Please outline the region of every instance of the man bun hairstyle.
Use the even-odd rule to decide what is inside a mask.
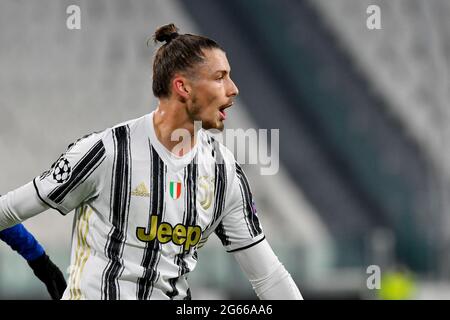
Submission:
[[[168,43],[179,35],[178,32],[179,29],[173,24],[169,24],[158,28],[155,32],[154,37],[153,35],[154,43],[160,42],[164,42]]]
[[[154,43],[163,42],[163,44],[156,52],[153,63],[153,80],[152,87],[154,95],[159,98],[168,98],[171,93],[171,83],[173,76],[177,73],[182,73],[188,76],[192,75],[196,65],[204,61],[205,56],[202,50],[209,49],[219,49],[223,50],[214,40],[201,36],[189,34],[178,34],[179,29],[173,24],[168,24],[158,28],[153,35]]]

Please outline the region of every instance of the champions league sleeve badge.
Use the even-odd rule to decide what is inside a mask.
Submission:
[[[72,171],[69,161],[66,158],[62,157],[56,163],[53,169],[53,173],[52,174],[53,180],[59,184],[65,183],[66,182],[70,179]]]

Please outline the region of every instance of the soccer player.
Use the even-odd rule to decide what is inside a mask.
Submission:
[[[52,299],[57,300],[61,299],[63,293],[67,286],[64,276],[60,270],[51,260],[43,248],[30,232],[21,224],[19,224],[4,230],[0,231],[0,239],[9,245],[14,250],[18,252],[26,261],[35,274],[45,285]]]
[[[153,64],[153,93],[160,100],[156,110],[141,117],[84,137],[69,146],[67,151],[44,173],[31,182],[0,199],[0,229],[20,222],[52,207],[64,215],[75,209],[70,275],[63,299],[191,299],[187,277],[197,263],[197,249],[204,245],[213,232],[218,236],[226,250],[234,256],[260,299],[302,299],[302,295],[290,275],[274,253],[264,235],[246,176],[230,151],[209,134],[208,129],[223,130],[227,107],[231,107],[238,90],[230,77],[230,68],[225,52],[215,41],[198,35],[180,34],[174,24],[161,26],[154,34],[154,42],[165,42],[157,51]],[[201,127],[197,130],[194,121],[201,121]]]

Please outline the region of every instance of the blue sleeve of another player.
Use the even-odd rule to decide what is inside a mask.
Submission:
[[[32,261],[44,254],[44,249],[37,241],[34,237],[22,224],[19,224],[2,231],[0,231],[0,239],[7,243],[12,249],[16,251],[24,258],[28,261]]]

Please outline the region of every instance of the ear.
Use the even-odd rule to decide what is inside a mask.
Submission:
[[[173,92],[185,99],[188,99],[190,96],[190,87],[188,82],[186,78],[182,76],[178,75],[177,75],[173,78],[172,83],[172,88]]]

